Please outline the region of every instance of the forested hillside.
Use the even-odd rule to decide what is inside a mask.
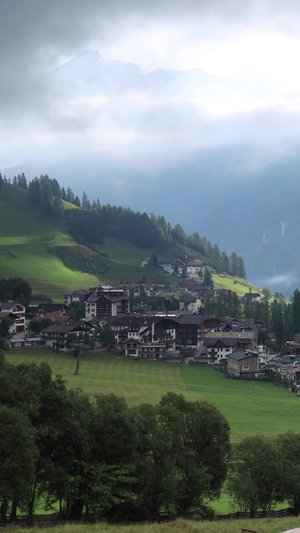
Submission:
[[[105,237],[110,237],[126,239],[136,247],[145,248],[156,251],[161,257],[174,256],[184,261],[193,258],[197,258],[206,262],[219,273],[224,272],[231,275],[246,279],[246,272],[243,259],[234,252],[229,257],[225,252],[221,252],[217,244],[213,245],[205,237],[201,237],[197,231],[188,236],[178,223],[173,227],[165,220],[164,216],[145,213],[135,212],[128,208],[101,204],[98,199],[91,202],[83,191],[82,200],[69,188],[65,191],[59,184],[57,180],[45,175],[35,178],[28,183],[24,174],[15,176],[11,185],[6,179],[0,176],[0,186],[21,188],[27,191],[27,198],[28,206],[38,209],[43,216],[52,219],[60,219],[68,232],[78,243],[90,246],[102,244]],[[67,202],[80,209],[67,209]]]

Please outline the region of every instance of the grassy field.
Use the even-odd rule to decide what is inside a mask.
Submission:
[[[213,274],[214,288],[217,289],[222,289],[222,288],[231,290],[237,293],[238,297],[243,297],[245,293],[248,293],[250,288],[253,293],[261,292],[261,289],[257,287],[249,282],[240,278],[230,276],[226,274]]]
[[[300,526],[300,519],[296,517],[286,518],[250,520],[242,520],[211,522],[200,522],[183,520],[179,519],[173,522],[158,524],[143,524],[124,526],[109,525],[104,523],[100,523],[96,525],[72,525],[58,526],[51,528],[51,533],[241,533],[242,528],[254,531],[258,533],[281,533],[287,530]],[[12,528],[13,533],[40,533],[45,530],[36,528]]]
[[[300,434],[300,399],[286,389],[278,387],[270,383],[245,381],[228,379],[222,374],[213,369],[196,365],[171,365],[157,361],[138,361],[120,358],[104,351],[97,351],[81,354],[80,375],[75,375],[76,362],[72,353],[57,353],[47,348],[18,348],[5,352],[6,360],[12,364],[29,363],[48,363],[54,375],[61,375],[69,388],[80,388],[92,399],[98,394],[114,393],[124,397],[130,406],[146,403],[157,404],[162,395],[170,391],[181,393],[189,400],[207,400],[217,407],[225,416],[230,426],[232,442],[238,442],[246,436],[263,435],[273,438],[277,435],[291,430]],[[232,511],[230,498],[223,492],[221,499],[215,502],[213,506],[217,512],[225,514]],[[226,531],[216,529],[212,531]]]
[[[118,395],[124,396],[129,405],[135,405],[145,402],[155,404],[159,402],[162,395],[169,391],[181,393],[189,400],[208,400],[224,414],[230,425],[232,441],[238,441],[247,436],[260,434],[272,437],[290,430],[300,434],[300,398],[284,389],[271,383],[233,380],[210,368],[194,365],[171,365],[156,361],[137,361],[120,358],[103,351],[81,354],[80,375],[75,377],[75,359],[71,353],[56,353],[47,348],[10,349],[6,354],[7,361],[17,365],[22,362],[49,363],[54,375],[61,374],[66,381],[67,387],[79,387],[92,398],[97,394],[113,392]]]
[[[66,234],[62,224],[58,220],[39,218],[37,211],[28,208],[26,192],[19,188],[9,187],[5,187],[1,190],[0,213],[0,275],[4,277],[22,277],[30,283],[34,291],[49,294],[58,301],[63,301],[63,292],[74,290],[82,287],[86,288],[97,285],[99,281],[96,277],[82,272],[77,272],[65,267],[59,259],[48,253],[48,248],[55,246],[67,246],[76,244],[74,240]]]

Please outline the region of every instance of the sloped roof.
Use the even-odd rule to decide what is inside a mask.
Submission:
[[[241,360],[251,357],[258,357],[258,354],[250,353],[246,353],[242,350],[239,350],[228,355],[228,358],[230,358],[238,361]]]

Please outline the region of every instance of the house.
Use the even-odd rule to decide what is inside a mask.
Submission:
[[[278,374],[280,374],[280,378],[284,380],[295,381],[296,377],[295,368],[298,368],[300,365],[300,356],[286,354],[275,358],[267,363],[265,366],[266,369],[272,370]]]
[[[85,316],[86,320],[90,320],[94,317],[113,317],[129,313],[130,309],[128,291],[121,289],[114,289],[110,287],[96,287],[92,292],[85,302]]]
[[[179,301],[181,310],[188,310],[192,312],[193,313],[198,313],[202,306],[202,300],[199,298],[194,296],[194,295],[187,293],[186,293],[181,296]]]
[[[257,302],[261,302],[261,297],[260,293],[252,293],[248,292],[247,294],[246,292],[242,298],[242,301],[248,301],[252,303]]]
[[[123,342],[123,348],[125,352],[125,356],[136,358],[149,359],[156,360],[164,357],[166,353],[166,347],[165,343],[143,343],[135,339],[129,338]]]
[[[45,344],[50,347],[54,349],[66,350],[70,348],[69,344],[75,340],[79,340],[86,334],[90,334],[94,327],[89,323],[84,322],[80,321],[70,321],[70,322],[59,324],[54,324],[49,326],[41,331],[41,337]]]
[[[202,276],[205,272],[205,268],[207,265],[207,263],[200,261],[194,260],[196,261],[191,261],[186,264],[186,273],[188,277],[193,278],[200,276],[198,275]]]
[[[15,335],[25,332],[25,307],[17,302],[9,303],[4,302],[0,302],[0,320],[3,320],[4,318],[8,318],[12,321],[9,329],[9,333]]]
[[[144,293],[148,296],[153,296],[155,292],[153,283],[145,283],[135,284],[129,283],[119,284],[119,288],[123,290],[124,291],[126,291],[131,295],[135,297],[139,296]]]
[[[217,333],[215,332],[207,332],[206,337],[209,338],[223,338],[227,339],[232,342],[232,343],[236,341],[237,348],[245,350],[257,351],[258,341],[258,336],[257,331],[241,331],[222,331]]]
[[[203,346],[206,350],[206,357],[210,365],[211,364],[219,364],[223,361],[226,361],[228,357],[233,351],[237,349],[238,345],[238,339],[226,338],[220,338],[214,337],[208,338],[208,337],[204,339]]]
[[[174,322],[170,319],[158,316],[123,316],[110,321],[109,326],[112,330],[114,334],[116,344],[121,344],[129,339],[138,341],[141,343],[158,343],[163,342],[165,346],[166,350],[175,350],[176,328]]]
[[[227,370],[229,376],[241,377],[245,377],[251,379],[257,377],[258,373],[257,365],[258,353],[246,352],[242,350],[238,350],[228,355]]]
[[[64,294],[64,305],[69,306],[75,303],[79,305],[83,305],[85,300],[87,299],[91,292],[83,289],[79,289],[79,290]]]
[[[177,274],[181,275],[184,271],[185,265],[181,260],[174,258],[172,259],[168,258],[170,259],[166,259],[160,260],[158,262],[158,268],[170,274]]]

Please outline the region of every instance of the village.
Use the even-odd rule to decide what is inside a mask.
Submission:
[[[205,295],[210,294],[211,298],[217,299],[231,292],[224,289],[213,289],[199,284],[195,279],[206,269],[206,264],[199,261],[192,261],[186,265],[175,259],[162,261],[158,266],[170,274],[186,272],[186,277],[180,278],[174,288],[179,296],[177,309],[170,310],[170,299],[161,295],[163,287],[150,283],[120,283],[118,287],[98,286],[87,290],[81,289],[64,294],[64,304],[58,304],[49,299],[41,301],[30,301],[27,306],[17,302],[0,302],[0,324],[4,321],[9,323],[7,335],[2,341],[7,348],[43,345],[58,351],[69,351],[78,345],[83,351],[95,346],[107,346],[121,356],[136,359],[159,360],[174,364],[188,363],[208,365],[227,373],[228,377],[250,379],[271,379],[296,391],[300,388],[300,343],[297,336],[283,345],[278,354],[271,354],[269,349],[259,342],[259,332],[266,331],[265,323],[249,318],[209,315],[205,312]],[[261,301],[260,293],[246,293],[242,300]],[[161,301],[161,311],[153,310],[150,304],[152,298]],[[130,304],[141,295],[147,298],[148,303]],[[82,312],[83,317],[74,316],[74,309]]]

